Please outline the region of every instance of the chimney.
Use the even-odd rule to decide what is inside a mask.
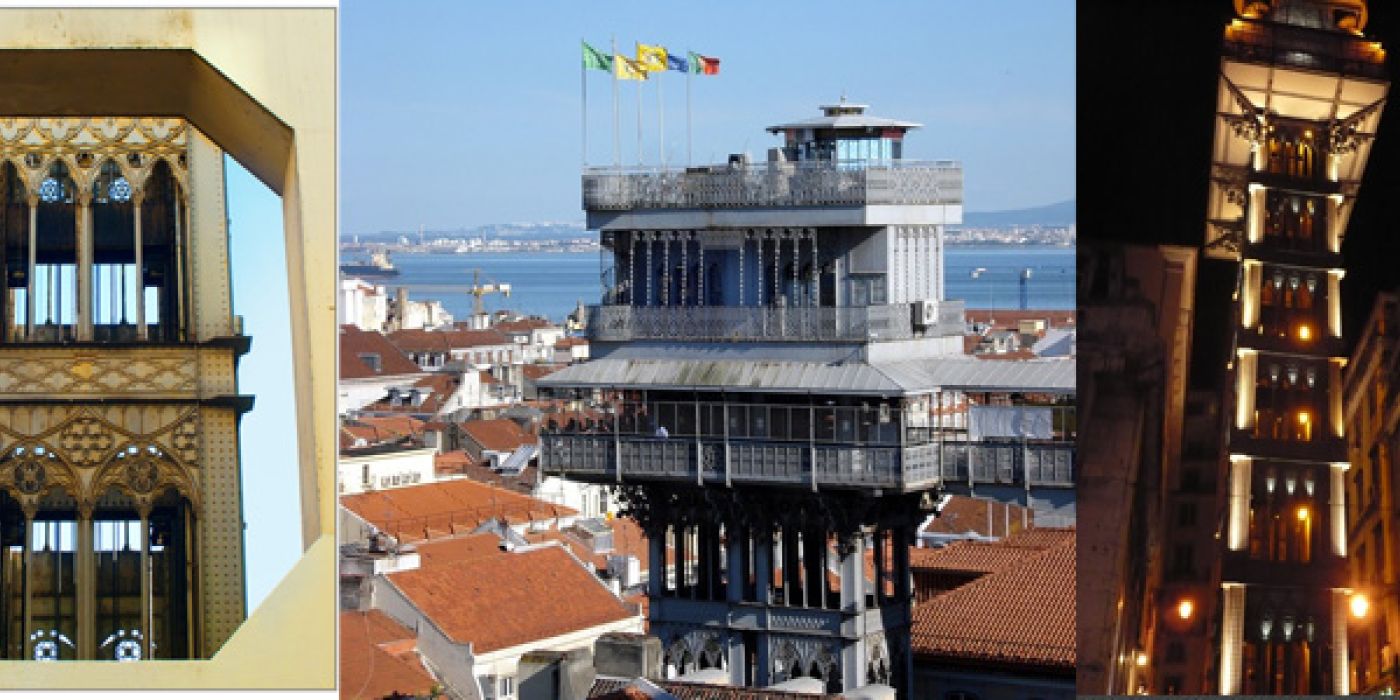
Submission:
[[[396,313],[395,311],[396,327],[399,331],[406,328],[407,313],[408,305],[408,293],[406,287],[401,286],[396,288],[395,297]]]
[[[662,658],[662,644],[658,637],[646,635],[622,633],[609,633],[597,638],[594,649],[594,666],[598,675],[622,678],[661,678]]]

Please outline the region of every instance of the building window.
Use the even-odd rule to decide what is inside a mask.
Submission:
[[[1176,544],[1173,550],[1173,558],[1172,571],[1173,575],[1182,576],[1189,576],[1194,574],[1194,547],[1189,544]]]
[[[500,696],[503,700],[514,696],[514,678],[510,676],[502,676],[499,680]]]
[[[1178,504],[1177,515],[1177,523],[1178,527],[1191,527],[1195,526],[1197,519],[1197,508],[1195,503],[1191,502],[1187,502]]]
[[[378,373],[382,371],[381,358],[378,353],[360,353],[358,356],[361,361],[370,368],[373,372]]]

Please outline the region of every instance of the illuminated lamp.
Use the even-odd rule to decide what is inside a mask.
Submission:
[[[1188,598],[1184,598],[1177,604],[1177,613],[1180,619],[1185,620],[1189,620],[1192,616],[1194,612],[1194,603]]]

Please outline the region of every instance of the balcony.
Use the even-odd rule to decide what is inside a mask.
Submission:
[[[585,211],[622,211],[644,209],[715,209],[730,208],[900,205],[954,205],[963,203],[962,166],[951,161],[880,163],[815,161],[811,162],[779,162],[750,165],[709,166],[683,169],[639,168],[593,168],[584,170],[582,188]]]
[[[588,335],[592,341],[681,340],[718,342],[735,341],[773,341],[784,342],[831,341],[905,340],[917,337],[937,337],[961,335],[965,330],[963,301],[944,301],[937,304],[928,324],[915,325],[914,313],[923,309],[917,305],[897,304],[860,307],[680,306],[654,307],[619,305],[589,306],[587,319]]]
[[[1062,488],[1074,488],[1073,442],[944,442],[905,447],[894,445],[871,445],[712,439],[676,439],[598,434],[545,433],[542,437],[541,472],[587,482],[607,483],[646,481],[673,481],[699,484],[796,486],[914,491],[949,484]]]
[[[1223,53],[1228,57],[1251,62],[1266,63],[1382,79],[1386,77],[1384,61],[1385,54],[1379,43],[1341,32],[1250,20],[1235,20],[1226,31]]]

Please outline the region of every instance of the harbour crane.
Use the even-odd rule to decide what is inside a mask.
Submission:
[[[498,293],[509,299],[511,291],[511,285],[507,283],[500,283],[490,282],[482,285],[480,278],[480,269],[473,269],[473,282],[468,291],[474,298],[472,325],[473,329],[486,329],[489,325],[484,308],[483,297],[488,294]]]

